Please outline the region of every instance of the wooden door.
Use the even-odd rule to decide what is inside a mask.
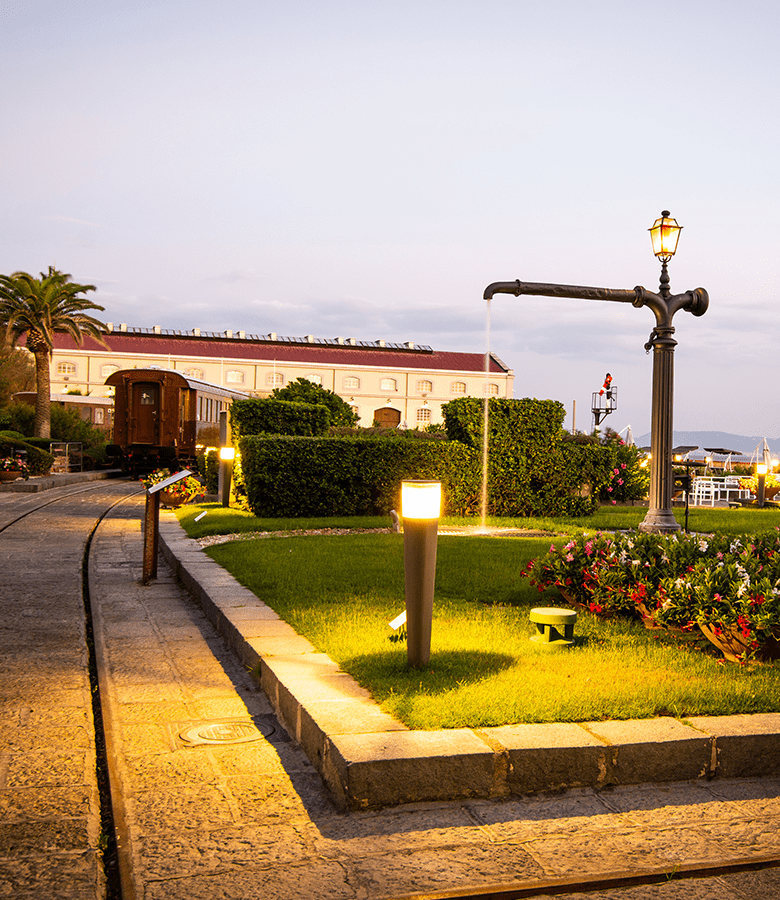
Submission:
[[[387,406],[378,408],[374,412],[374,421],[381,427],[395,428],[399,425],[401,417],[400,411]]]
[[[140,444],[159,444],[159,436],[160,385],[156,383],[138,382],[133,385],[133,397],[132,410],[133,432],[131,443]]]

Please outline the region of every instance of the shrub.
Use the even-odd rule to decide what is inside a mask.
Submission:
[[[327,408],[323,406],[279,400],[271,398],[250,398],[234,401],[231,407],[230,417],[233,440],[235,444],[244,435],[274,434],[313,436],[324,434],[329,426],[330,420]]]
[[[30,475],[43,475],[48,474],[53,463],[53,456],[48,452],[30,444],[16,432],[10,431],[0,431],[0,457],[16,456],[19,451],[26,451],[25,459]]]

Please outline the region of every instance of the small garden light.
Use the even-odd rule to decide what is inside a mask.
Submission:
[[[769,467],[766,463],[758,463],[756,466],[756,472],[758,480],[757,489],[757,504],[759,508],[763,508],[765,501],[766,477]]]
[[[409,665],[417,667],[427,665],[430,659],[433,602],[437,547],[438,520],[441,512],[441,484],[435,481],[413,480],[402,482],[401,511],[403,516],[405,592],[407,635],[407,657]]]

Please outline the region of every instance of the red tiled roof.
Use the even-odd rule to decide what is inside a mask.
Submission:
[[[368,366],[383,368],[396,368],[477,372],[484,372],[484,353],[408,349],[372,348],[336,344],[278,343],[237,339],[219,339],[190,336],[176,336],[114,331],[103,336],[110,352],[120,355],[159,355],[175,357],[204,357],[274,362],[305,363],[324,366],[339,365],[347,367]],[[71,337],[64,334],[55,334],[54,349],[67,351],[79,349]],[[106,348],[87,336],[81,348],[89,352],[106,352]],[[509,372],[508,368],[491,357],[490,372],[501,373]]]

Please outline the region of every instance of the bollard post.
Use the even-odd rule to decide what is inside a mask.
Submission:
[[[157,561],[159,541],[159,519],[160,495],[159,491],[151,492],[147,491],[146,497],[144,529],[143,570],[142,585],[148,585],[150,580],[157,577]]]
[[[403,518],[405,589],[408,665],[415,667],[427,665],[430,659],[433,601],[435,582],[438,524],[441,505],[441,486],[439,482],[418,480],[402,482],[402,514]]]

